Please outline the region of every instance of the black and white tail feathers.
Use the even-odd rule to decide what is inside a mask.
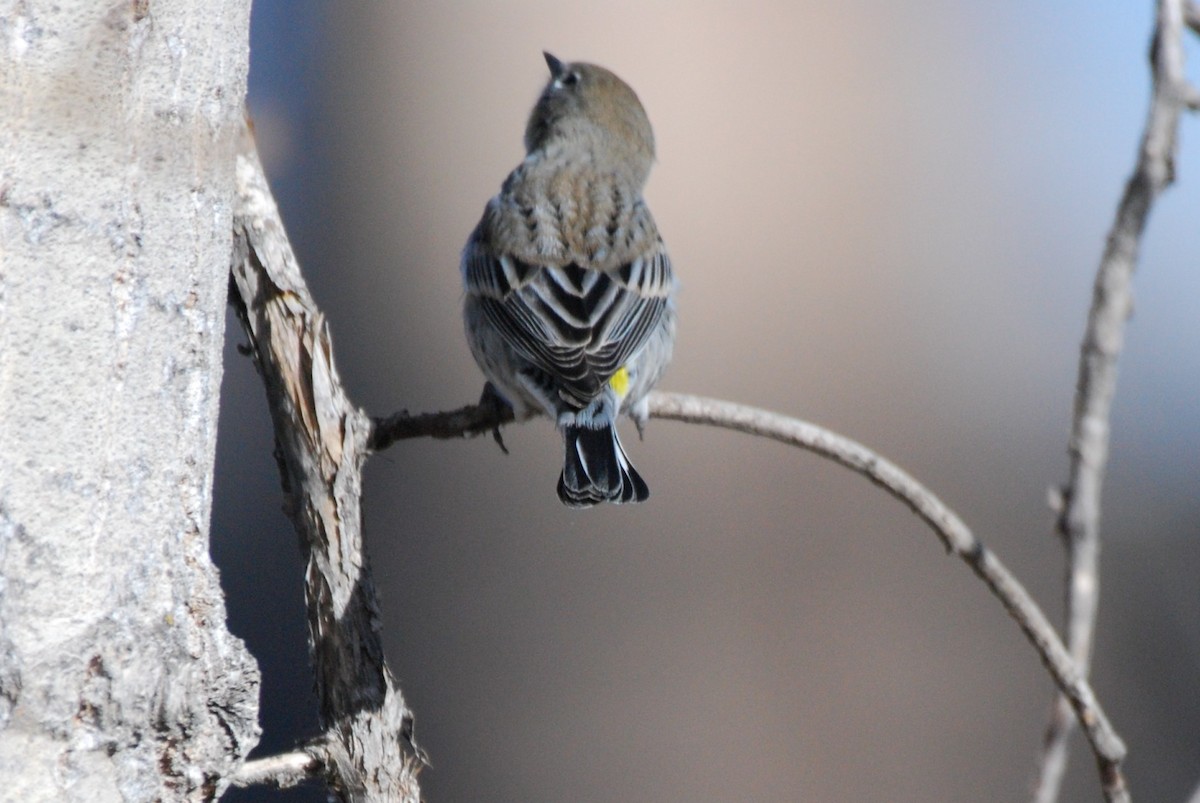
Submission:
[[[604,501],[618,503],[643,502],[650,496],[646,483],[630,463],[620,442],[614,424],[598,428],[569,425],[562,428],[565,447],[564,467],[557,488],[559,498],[566,505],[572,507],[588,507]]]

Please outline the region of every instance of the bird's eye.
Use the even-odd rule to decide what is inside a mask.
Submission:
[[[575,71],[569,72],[560,79],[563,86],[575,86],[579,81],[579,73]]]

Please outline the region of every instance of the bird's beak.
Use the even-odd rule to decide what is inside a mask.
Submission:
[[[552,54],[544,51],[543,54],[552,76],[552,78],[556,79],[563,75],[566,71],[566,65]]]

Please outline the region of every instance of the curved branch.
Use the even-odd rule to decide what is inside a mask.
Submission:
[[[1061,512],[1056,526],[1068,553],[1066,580],[1066,635],[1072,657],[1084,676],[1089,672],[1098,607],[1101,497],[1108,456],[1111,408],[1117,381],[1117,363],[1123,346],[1124,328],[1132,307],[1132,278],[1145,225],[1154,201],[1173,180],[1178,123],[1182,109],[1195,103],[1195,92],[1185,79],[1182,36],[1185,22],[1194,28],[1200,24],[1200,12],[1194,3],[1177,0],[1160,0],[1150,56],[1154,89],[1136,164],[1120,201],[1095,280],[1093,300],[1082,345],[1069,447],[1070,465],[1068,481],[1061,492]],[[1073,723],[1067,701],[1060,697],[1055,703],[1043,738],[1033,796],[1034,803],[1052,803],[1057,800],[1067,764],[1068,740]]]
[[[1098,761],[1102,786],[1109,801],[1129,800],[1121,767],[1126,747],[1109,722],[1093,692],[1042,610],[1001,561],[974,536],[962,520],[932,493],[901,468],[861,444],[813,424],[749,406],[683,394],[655,392],[648,397],[650,417],[713,426],[764,437],[811,451],[865,476],[905,504],[932,528],[947,550],[964,560],[1002,603],[1034,647],[1061,692],[1066,696],[1083,727]],[[505,422],[497,412],[481,407],[460,409],[447,414],[399,415],[375,423],[388,428],[389,441],[419,436],[451,437],[482,433]],[[467,421],[472,425],[455,432],[455,422]]]
[[[1108,800],[1120,801],[1129,799],[1120,765],[1125,755],[1125,746],[1108,721],[1093,692],[1042,610],[1001,561],[974,536],[964,522],[932,493],[901,468],[854,441],[809,423],[747,406],[681,394],[654,393],[650,398],[651,417],[717,426],[764,437],[811,451],[865,476],[905,504],[932,528],[947,549],[967,563],[1001,602],[1029,640],[1084,727],[1100,768],[1101,782]]]

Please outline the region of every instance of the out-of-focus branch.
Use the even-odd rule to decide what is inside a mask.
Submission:
[[[811,451],[860,473],[904,503],[933,529],[948,551],[965,561],[1001,602],[1021,628],[1082,723],[1099,764],[1102,785],[1109,801],[1129,801],[1121,766],[1126,751],[1123,743],[1111,726],[1098,701],[1045,614],[1001,561],[973,535],[961,519],[935,496],[902,469],[858,443],[810,423],[744,405],[681,394],[654,392],[648,398],[651,417],[720,427],[764,437]],[[397,439],[435,434],[442,437],[484,432],[506,422],[501,413],[481,407],[460,409],[449,413],[408,417],[403,414],[386,419]],[[403,418],[421,422],[410,427],[399,425]],[[467,422],[459,432],[452,431],[459,422]]]
[[[1085,676],[1089,671],[1099,595],[1099,570],[1101,493],[1108,457],[1111,407],[1117,380],[1117,363],[1123,344],[1125,323],[1132,309],[1131,284],[1140,242],[1152,204],[1173,179],[1178,122],[1182,109],[1195,103],[1196,92],[1185,79],[1182,36],[1185,21],[1195,29],[1200,23],[1200,11],[1194,3],[1181,0],[1159,0],[1156,25],[1150,50],[1153,92],[1135,167],[1120,201],[1095,280],[1093,299],[1082,346],[1069,447],[1070,465],[1068,481],[1061,491],[1057,529],[1067,549],[1066,600],[1066,637],[1073,659]],[[1056,802],[1067,765],[1068,741],[1073,722],[1067,700],[1057,698],[1044,738],[1033,794],[1035,803]]]
[[[305,594],[321,721],[326,730],[323,746],[325,775],[333,791],[346,801],[375,800],[419,801],[419,752],[412,741],[412,716],[384,659],[377,599],[362,538],[361,481],[371,424],[366,415],[347,400],[335,367],[328,328],[301,275],[258,158],[252,137],[247,131],[237,157],[231,300],[240,316],[265,385],[274,428],[286,510],[300,536],[307,561]]]
[[[1186,0],[1183,7],[1183,17],[1186,24],[1193,32],[1200,33],[1200,5],[1192,0]]]

